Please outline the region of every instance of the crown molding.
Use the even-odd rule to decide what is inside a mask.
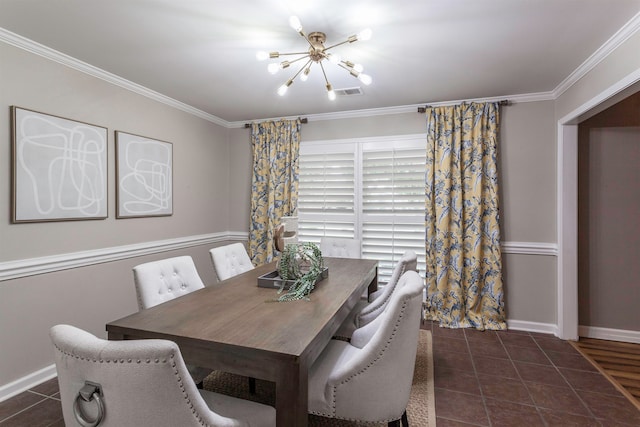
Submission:
[[[556,99],[594,68],[640,29],[640,13],[638,13],[622,27],[608,40],[557,86],[553,91],[553,98]]]
[[[415,113],[417,112],[418,107],[423,107],[427,104],[435,107],[459,104],[465,102],[496,102],[508,99],[511,104],[520,103],[546,101],[555,99],[553,92],[542,92],[536,93],[491,97],[438,102],[431,102],[400,106],[333,112],[328,113],[308,114],[303,116],[310,121],[321,121],[341,119],[362,118],[384,115]],[[246,121],[229,122],[229,128],[237,128],[244,127]],[[248,121],[257,121],[280,120],[281,118],[265,119],[257,119]]]
[[[224,127],[229,127],[229,122],[220,118],[181,102],[123,78],[48,47],[9,31],[0,27],[0,40],[8,44],[50,60],[120,87],[195,116]]]
[[[498,97],[480,98],[418,104],[389,107],[334,112],[305,115],[309,121],[320,121],[356,118],[385,115],[413,113],[426,104],[433,106],[443,106],[456,104],[464,102],[493,102],[507,99],[512,103],[519,103],[555,100],[574,84],[591,70],[640,29],[640,13],[638,13],[620,29],[606,42],[552,91],[526,94],[508,95]],[[120,77],[36,42],[11,32],[0,27],[0,40],[6,43],[95,77],[120,87],[226,128],[243,128],[246,122],[257,121],[275,120],[276,118],[247,120],[230,122]]]

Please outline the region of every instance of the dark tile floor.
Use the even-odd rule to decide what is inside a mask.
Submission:
[[[640,426],[640,411],[623,396],[620,392],[568,343],[549,335],[515,331],[502,332],[443,329],[428,321],[423,327],[433,331],[434,365],[437,427],[487,426],[492,427],[513,426],[524,427],[547,426],[599,426],[603,427],[624,426]],[[0,427],[18,426],[27,427],[64,427],[56,378],[0,403]]]
[[[528,427],[543,426],[600,426],[604,427],[621,426],[640,426],[640,411],[630,402],[569,343],[549,335],[516,331],[502,331],[498,332],[440,328],[437,324],[429,322],[422,327],[433,330],[434,367],[437,427],[464,426],[524,426]]]

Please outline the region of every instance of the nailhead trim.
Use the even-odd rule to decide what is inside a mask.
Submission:
[[[171,353],[170,360],[164,359],[161,360],[157,358],[152,363],[158,364],[165,364],[169,363],[173,368],[174,374],[178,382],[178,385],[183,394],[183,396],[190,408],[192,413],[202,427],[211,427],[209,424],[205,423],[200,413],[198,413],[189,396],[185,389],[183,381],[178,372],[177,365],[175,361],[175,353]],[[89,358],[70,353],[61,349],[61,348],[54,344],[55,349],[59,352],[64,355],[78,360],[97,363],[125,363],[125,359],[112,359],[101,359]],[[126,363],[133,363],[134,359],[127,359]],[[139,364],[143,361],[136,358],[135,363]],[[152,362],[151,359],[147,359],[144,361],[148,364]]]
[[[409,298],[404,298],[403,305],[393,330],[389,338],[377,356],[366,366],[359,371],[346,378],[337,385],[332,387],[331,391],[332,401],[332,414],[326,414],[311,412],[316,415],[329,416],[329,417],[338,418],[335,416],[336,408],[336,395],[337,387],[350,381],[354,378],[368,370],[372,366],[379,360],[380,360],[389,347],[395,336],[398,329],[398,326],[404,316],[407,304]],[[389,419],[377,421],[378,422],[386,422],[395,421],[400,418],[395,419]],[[356,419],[343,418],[339,418],[350,421],[360,421]]]

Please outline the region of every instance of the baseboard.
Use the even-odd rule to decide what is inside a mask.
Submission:
[[[640,343],[640,331],[625,330],[579,325],[579,336],[582,337],[607,340],[635,343]]]
[[[16,380],[10,383],[0,386],[0,403],[12,397],[38,385],[57,376],[55,364],[53,364]]]
[[[509,329],[522,331],[542,333],[547,334],[551,334],[558,337],[558,329],[557,325],[544,323],[525,321],[509,319],[508,318],[507,323]]]

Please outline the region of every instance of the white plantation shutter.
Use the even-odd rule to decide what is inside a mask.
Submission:
[[[380,281],[384,282],[388,280],[396,263],[406,250],[410,249],[418,253],[419,269],[424,276],[425,248],[425,185],[424,181],[425,165],[425,151],[424,144],[421,140],[417,148],[412,144],[396,144],[391,148],[387,146],[382,148],[377,144],[364,144],[362,148],[362,206],[361,235],[363,251],[363,257],[378,260]]]
[[[379,280],[382,284],[388,280],[396,263],[408,248],[418,253],[418,267],[423,278],[425,273],[424,180],[426,153],[424,136],[410,138],[387,138],[373,141],[330,143],[302,143],[300,154],[299,218],[299,240],[319,243],[322,236],[360,238],[362,242],[363,258],[379,260]]]
[[[301,146],[299,165],[299,198],[298,205],[299,227],[299,240],[319,243],[322,236],[354,238],[356,234],[355,155],[355,144],[334,144],[327,146]]]

